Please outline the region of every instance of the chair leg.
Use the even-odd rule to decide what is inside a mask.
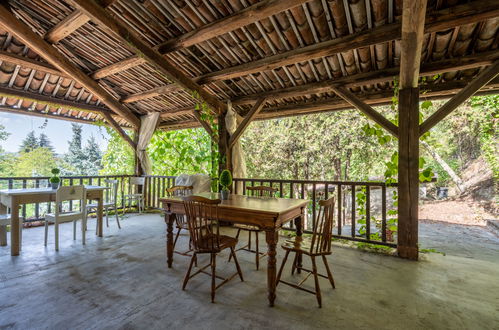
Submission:
[[[286,253],[283,260],[280,268],[277,275],[276,282],[276,286],[278,285],[282,274],[282,271],[287,261],[290,251],[291,250],[286,250]]]
[[[248,231],[248,250],[251,250],[251,231]]]
[[[293,276],[296,269],[296,266],[298,258],[298,254],[296,251],[292,266],[292,270],[291,273]]]
[[[255,232],[256,242],[256,269],[259,270],[259,260],[260,256],[259,251],[259,233],[257,232]]]
[[[54,225],[55,227],[55,250],[58,251],[59,251],[59,225],[56,220]]]
[[[242,229],[238,229],[238,230],[235,237],[236,239],[237,240],[238,240],[241,230]],[[232,254],[230,254],[229,257],[228,262],[230,262],[232,257]]]
[[[48,232],[48,222],[49,221],[45,220],[45,233],[44,246],[47,246]]]
[[[214,303],[216,287],[216,281],[215,283],[216,275],[216,255],[217,254],[213,253],[211,255],[211,264],[212,272],[211,291],[211,302]]]
[[[106,213],[105,211],[106,221],[106,227],[109,227],[109,219],[108,214],[109,210],[106,206]]]
[[[86,243],[86,221],[84,216],[82,219],[81,227],[82,235],[82,245],[85,245]]]
[[[180,234],[181,230],[181,228],[178,228],[174,241],[173,246],[173,250],[175,250],[176,243]]]
[[[7,231],[6,226],[0,226],[0,246],[7,246]]]
[[[183,290],[185,290],[185,288],[190,277],[190,273],[191,273],[192,266],[196,258],[196,254],[194,253],[192,257],[186,274],[184,278],[182,289]]]
[[[321,295],[318,277],[317,268],[315,260],[315,256],[311,256],[312,264],[312,269],[314,277],[315,285],[316,296],[319,307],[320,309],[322,306],[321,299]]]
[[[117,206],[115,205],[114,209],[115,213],[116,221],[119,229],[121,229],[121,227],[118,214]]]
[[[235,264],[236,266],[237,271],[242,282],[243,281],[244,281],[241,269],[237,259],[236,254],[234,248],[230,248],[231,250],[231,255],[233,255]]]
[[[322,255],[322,257],[326,270],[327,270],[328,278],[333,288],[334,289],[335,289],[335,285],[333,276],[329,266],[328,263],[327,259],[325,255]]]
[[[19,249],[22,250],[22,244],[23,228],[23,220],[20,220],[19,229]]]

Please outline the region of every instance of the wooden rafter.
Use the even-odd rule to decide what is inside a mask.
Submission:
[[[379,83],[392,82],[399,73],[399,68],[390,68],[388,69],[378,70],[339,78],[279,89],[247,95],[231,99],[233,105],[253,104],[262,97],[266,97],[269,100],[279,99],[298,96],[328,92],[332,90],[332,86],[342,86],[347,88],[358,87]],[[499,53],[495,50],[478,54],[428,63],[422,65],[419,76],[432,76],[436,74],[469,69],[489,65],[499,58]]]
[[[109,113],[103,113],[103,115],[110,126],[112,126],[123,139],[131,146],[135,153],[136,151],[137,153],[137,145],[126,133],[123,129],[114,119]]]
[[[164,54],[199,43],[224,34],[233,31],[242,27],[256,22],[273,15],[287,10],[305,3],[312,0],[263,0],[231,15],[215,21],[164,43],[158,46],[158,52]]]
[[[321,57],[334,55],[340,53],[377,44],[394,40],[401,38],[401,23],[392,23],[369,30],[363,31],[342,37],[285,52],[254,61],[231,67],[203,75],[197,79],[198,84],[203,84],[215,81],[231,79],[277,68]],[[428,22],[425,26],[425,33],[437,32],[455,27],[464,24],[470,24],[499,16],[499,2],[492,0],[480,0],[469,3],[438,11],[429,15]]]
[[[59,107],[81,111],[99,113],[110,112],[110,110],[102,107],[91,105],[85,103],[72,101],[53,97],[37,93],[11,88],[1,87],[0,85],[0,97],[10,97],[38,103],[52,106]]]
[[[53,27],[45,34],[44,39],[50,43],[56,43],[72,34],[76,30],[90,21],[90,18],[82,12],[78,10],[76,10],[61,21]],[[101,4],[105,9],[118,0],[101,0]]]
[[[55,67],[78,82],[97,97],[112,110],[126,119],[133,127],[140,127],[140,120],[127,108],[121,104],[111,95],[98,84],[73,64],[53,47],[42,38],[31,30],[28,26],[19,21],[6,7],[0,5],[0,25],[10,32]]]
[[[90,75],[93,79],[101,79],[114,74],[124,71],[137,66],[146,63],[145,59],[140,57],[134,56],[119,62],[110,65],[95,71],[95,72]]]
[[[358,98],[351,92],[347,89],[343,87],[333,87],[333,91],[339,96],[373,120],[382,127],[392,134],[393,136],[398,137],[398,127],[394,124],[388,120],[382,115],[367,104]]]
[[[188,77],[180,70],[176,67],[168,62],[163,56],[149,46],[132,31],[125,26],[110,15],[100,6],[93,1],[81,0],[70,0],[69,2],[87,15],[95,23],[101,28],[107,32],[120,38],[126,46],[146,60],[146,62],[154,66],[164,75],[170,80],[187,90],[198,94],[200,98],[204,101],[218,113],[223,111],[226,106],[215,97],[215,96],[208,92]]]
[[[4,112],[8,113],[19,114],[30,116],[55,119],[67,121],[80,123],[89,124],[95,123],[95,120],[89,119],[85,119],[73,116],[59,115],[49,112],[45,113],[26,109],[22,108],[16,108],[10,107],[3,105],[5,106],[0,106],[0,112]]]
[[[447,116],[466,100],[477,92],[481,88],[486,85],[499,74],[499,61],[496,62],[483,71],[477,76],[458,93],[455,95],[434,113],[427,119],[423,123],[420,127],[419,134],[422,135],[429,131],[434,126]]]
[[[261,97],[244,118],[240,125],[239,125],[234,133],[230,136],[229,143],[229,149],[231,149],[253,120],[259,113],[263,108],[265,105],[266,99]]]
[[[42,72],[48,73],[67,78],[71,78],[57,69],[53,66],[47,63],[45,63],[29,58],[25,56],[15,54],[0,50],[0,61],[4,61],[19,65],[24,68],[28,68]]]
[[[170,93],[175,92],[180,90],[182,89],[178,86],[174,84],[170,84],[170,85],[163,86],[151,89],[145,92],[133,94],[131,94],[121,99],[121,102],[126,103],[130,103],[135,102],[146,99],[151,98]]]

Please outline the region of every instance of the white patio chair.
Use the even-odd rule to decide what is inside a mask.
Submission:
[[[118,180],[105,179],[107,180],[104,180],[106,187],[110,188],[105,191],[105,198],[103,204],[103,208],[105,212],[106,220],[106,226],[109,227],[109,220],[108,213],[110,209],[114,210],[117,224],[119,229],[121,229],[119,218],[117,210],[117,202],[118,184]],[[97,210],[98,206],[98,203],[92,203],[86,205],[87,211],[86,215],[88,216],[89,211]],[[97,233],[98,222],[96,220],[96,235]]]
[[[9,214],[1,214],[0,217],[0,227],[2,227],[2,229],[0,232],[0,246],[6,246],[7,244],[7,226],[11,225],[11,215]],[[19,234],[19,243],[20,249],[22,246],[22,241],[23,221],[23,217],[19,217],[19,226],[20,230]]]
[[[128,208],[130,209],[133,201],[136,201],[138,209],[139,215],[144,209],[144,195],[145,177],[131,177],[129,187],[129,194],[125,195],[124,197],[123,210],[123,214],[125,214],[125,206],[128,201]],[[140,189],[142,189],[140,193]]]
[[[55,250],[59,251],[59,224],[69,222],[73,222],[73,239],[76,240],[76,224],[77,220],[82,220],[81,226],[82,234],[82,244],[85,245],[86,214],[86,188],[82,185],[80,186],[63,186],[59,187],[56,193],[55,213],[50,213],[45,216],[45,246],[47,246],[48,232],[48,225],[50,221],[54,221],[55,235]],[[80,201],[80,209],[77,211],[63,212],[63,201],[78,200]]]

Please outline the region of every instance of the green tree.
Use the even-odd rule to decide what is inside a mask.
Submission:
[[[30,131],[27,135],[25,139],[21,142],[21,144],[19,148],[19,152],[28,152],[32,151],[40,146],[38,138],[36,136],[34,131]]]
[[[102,168],[100,171],[100,175],[123,174],[134,174],[134,152],[128,143],[126,143],[123,139],[115,130],[106,127],[109,138],[107,147],[102,157]]]
[[[63,171],[63,175],[83,175],[86,173],[85,162],[85,156],[84,152],[82,148],[82,125],[72,123],[72,137],[69,142],[68,151],[65,155],[64,159],[69,166],[70,167]]]
[[[21,152],[18,158],[17,157],[14,173],[17,176],[50,176],[52,168],[56,167],[56,160],[53,156],[53,153],[49,149],[45,148],[37,148],[29,152]]]
[[[15,157],[13,154],[5,152],[5,150],[0,145],[0,175],[3,176],[9,176],[13,175],[13,164]],[[10,134],[6,131],[5,126],[0,124],[0,142],[2,142],[6,141]]]
[[[93,135],[88,140],[86,145],[83,151],[84,159],[85,174],[88,175],[98,175],[98,174],[102,167],[101,165],[102,159],[102,154],[98,145]]]
[[[43,133],[39,134],[38,145],[40,147],[49,149],[52,152],[54,152],[54,149],[47,135]]]

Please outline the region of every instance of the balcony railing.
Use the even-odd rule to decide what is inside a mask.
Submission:
[[[396,208],[391,197],[396,190],[396,185],[388,185],[384,182],[314,181],[310,180],[289,180],[234,178],[232,192],[238,194],[245,194],[247,186],[265,185],[277,188],[277,197],[288,198],[301,198],[310,200],[306,213],[303,226],[305,233],[310,233],[313,223],[318,211],[318,201],[334,196],[336,201],[334,237],[342,239],[371,243],[395,247],[395,233],[390,230],[391,225],[387,215]],[[118,180],[118,209],[123,209],[124,205],[123,196],[130,192],[129,175],[111,175],[107,176],[83,176],[61,177],[63,185],[103,185],[105,179],[113,179]],[[146,176],[146,183],[144,189],[145,204],[147,208],[157,209],[161,207],[159,199],[166,195],[166,189],[174,185],[175,176]],[[31,188],[48,186],[48,177],[0,177],[0,189]],[[38,203],[22,206],[21,213],[26,222],[43,220],[45,214],[51,212],[52,203]],[[292,221],[285,229],[294,230]],[[77,206],[69,203],[69,210]]]

